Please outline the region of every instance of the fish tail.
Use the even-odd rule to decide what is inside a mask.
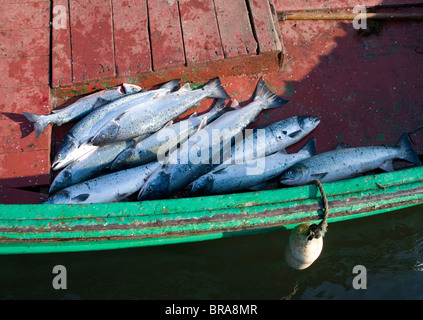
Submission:
[[[310,157],[316,155],[316,142],[315,138],[310,138],[306,143],[299,151],[300,152],[306,152]]]
[[[397,144],[397,146],[400,150],[401,154],[401,159],[403,159],[414,164],[421,164],[421,162],[418,155],[415,151],[406,133],[402,134]]]
[[[164,89],[168,89],[172,92],[178,89],[180,82],[181,79],[174,79],[164,84],[159,88]]]
[[[46,116],[27,112],[23,112],[23,114],[28,120],[32,122],[34,126],[34,129],[36,136],[37,139],[45,129],[50,122],[47,118]]]
[[[289,100],[282,99],[282,98],[275,94],[268,88],[263,79],[263,77],[261,77],[258,82],[255,91],[254,98],[261,97],[266,100],[267,104],[268,105],[264,108],[266,109],[270,109],[274,108],[279,107],[289,102]]]
[[[208,83],[202,88],[208,92],[207,98],[214,98],[228,100],[230,99],[229,95],[223,87],[219,78],[215,78]]]

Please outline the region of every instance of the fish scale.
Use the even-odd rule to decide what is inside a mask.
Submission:
[[[156,90],[148,91],[135,94],[132,95],[107,104],[93,111],[77,123],[68,133],[63,140],[60,148],[55,157],[53,164],[53,170],[61,169],[82,155],[78,150],[82,144],[87,143],[100,129],[104,124],[118,116],[123,112],[128,109],[143,103],[155,97],[168,94],[171,91],[178,86],[179,80],[174,80],[164,85],[160,88]]]
[[[235,110],[227,112],[207,126],[200,130],[181,145],[180,149],[176,150],[170,154],[166,163],[161,169],[153,173],[147,182],[141,189],[138,196],[138,200],[153,199],[157,199],[166,196],[184,188],[190,183],[211,169],[217,160],[220,164],[224,159],[222,149],[231,144],[231,140],[241,132],[262,110],[279,107],[289,102],[281,98],[271,92],[264,82],[263,78],[260,78],[256,87],[254,101],[242,108],[236,108]],[[202,161],[198,161],[200,157]]]
[[[340,180],[352,177],[358,174],[380,168],[386,171],[393,171],[392,159],[402,159],[414,164],[421,164],[419,158],[406,134],[403,134],[395,147],[379,146],[375,146],[351,148],[347,148],[341,145],[337,149],[320,154],[299,162],[287,170],[281,175],[280,182],[287,185],[302,185],[308,183],[313,179],[317,179],[321,182],[328,182]]]
[[[116,141],[121,141],[130,139],[137,136],[154,132],[158,130],[170,121],[176,118],[187,111],[202,100],[206,98],[231,99],[222,86],[220,80],[217,78],[212,80],[201,89],[191,90],[189,84],[187,84],[177,91],[166,96],[157,99],[148,104],[133,108],[124,113],[118,118],[105,125],[92,140],[92,144],[99,145]]]

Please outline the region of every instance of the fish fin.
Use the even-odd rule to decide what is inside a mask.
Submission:
[[[219,78],[214,78],[202,88],[208,92],[207,98],[213,98],[229,100],[230,98],[228,94],[224,88],[223,87]]]
[[[181,79],[174,79],[164,84],[159,88],[164,89],[168,89],[172,92],[177,90],[175,89],[178,89],[179,85]]]
[[[392,160],[386,160],[388,161],[384,161],[382,165],[378,167],[381,169],[388,172],[393,172],[394,170]]]
[[[311,176],[316,179],[322,179],[328,175],[328,172],[324,172],[320,173],[312,174]]]
[[[348,148],[348,145],[346,143],[342,142],[338,144],[335,148],[335,150],[340,150]]]
[[[219,111],[224,110],[226,108],[225,101],[224,99],[218,99],[213,108],[214,109],[218,110]]]
[[[235,99],[234,98],[230,105],[231,108],[237,110],[241,109],[241,108],[238,101]]]
[[[220,172],[226,169],[231,164],[222,164],[220,165],[213,170],[209,172],[215,174]]]
[[[179,92],[181,92],[192,91],[192,90],[189,83],[187,83],[183,85],[178,91]]]
[[[300,134],[301,132],[301,130],[296,130],[298,131],[293,132],[288,135],[289,137],[293,138]]]
[[[264,190],[267,184],[265,181],[264,183],[262,183],[256,186],[249,188],[251,190],[256,191],[260,191]]]
[[[90,141],[93,145],[100,145],[104,143],[105,142],[113,142],[118,133],[120,128],[119,124],[114,120],[110,121],[110,122],[97,132],[97,134],[92,137]]]
[[[401,154],[400,158],[414,164],[421,164],[421,162],[418,155],[415,151],[406,133],[405,133],[403,134],[402,134],[396,146],[400,149],[401,153]]]
[[[111,101],[100,97],[96,100],[96,101],[93,106],[93,108],[96,108],[110,102]]]
[[[316,155],[316,142],[315,138],[310,138],[306,143],[299,151],[300,152],[305,152],[312,156]]]
[[[71,199],[73,201],[83,202],[84,201],[88,199],[90,195],[91,194],[81,194]]]
[[[279,107],[289,102],[288,100],[283,99],[277,95],[275,94],[268,88],[263,79],[263,77],[261,77],[258,82],[255,91],[254,98],[261,97],[266,100],[267,104],[268,105],[264,108],[266,109],[270,109],[274,108]]]
[[[187,118],[189,119],[193,118],[198,117],[198,115],[196,111],[195,111]]]
[[[206,118],[208,117],[204,117],[200,123],[198,127],[197,132],[204,128],[207,124],[208,119]]]
[[[174,121],[172,120],[171,120],[165,124],[162,128],[164,128],[168,127],[172,125]]]
[[[33,123],[35,133],[37,138],[40,136],[50,122],[46,117],[46,116],[27,112],[23,112],[23,114],[27,119]]]

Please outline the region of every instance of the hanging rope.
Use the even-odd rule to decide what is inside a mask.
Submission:
[[[327,222],[328,210],[328,201],[322,185],[320,181],[316,179],[317,180],[313,180],[310,182],[316,184],[320,191],[324,204],[323,211],[324,215],[322,221],[318,224],[312,224],[309,228],[309,234],[307,240],[311,240],[314,238],[319,238],[324,236],[327,230],[327,226],[328,226]]]

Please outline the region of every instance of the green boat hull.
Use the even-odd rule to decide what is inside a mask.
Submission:
[[[282,228],[289,229],[300,223],[318,221],[322,217],[320,192],[316,185],[300,186],[273,190],[225,195],[152,201],[83,205],[0,205],[0,254],[46,253],[51,252],[69,252],[126,248],[169,244],[216,239],[224,237],[271,231]],[[423,203],[423,167],[416,167],[392,172],[366,176],[330,183],[323,184],[329,205],[328,223],[363,217],[388,212]]]

